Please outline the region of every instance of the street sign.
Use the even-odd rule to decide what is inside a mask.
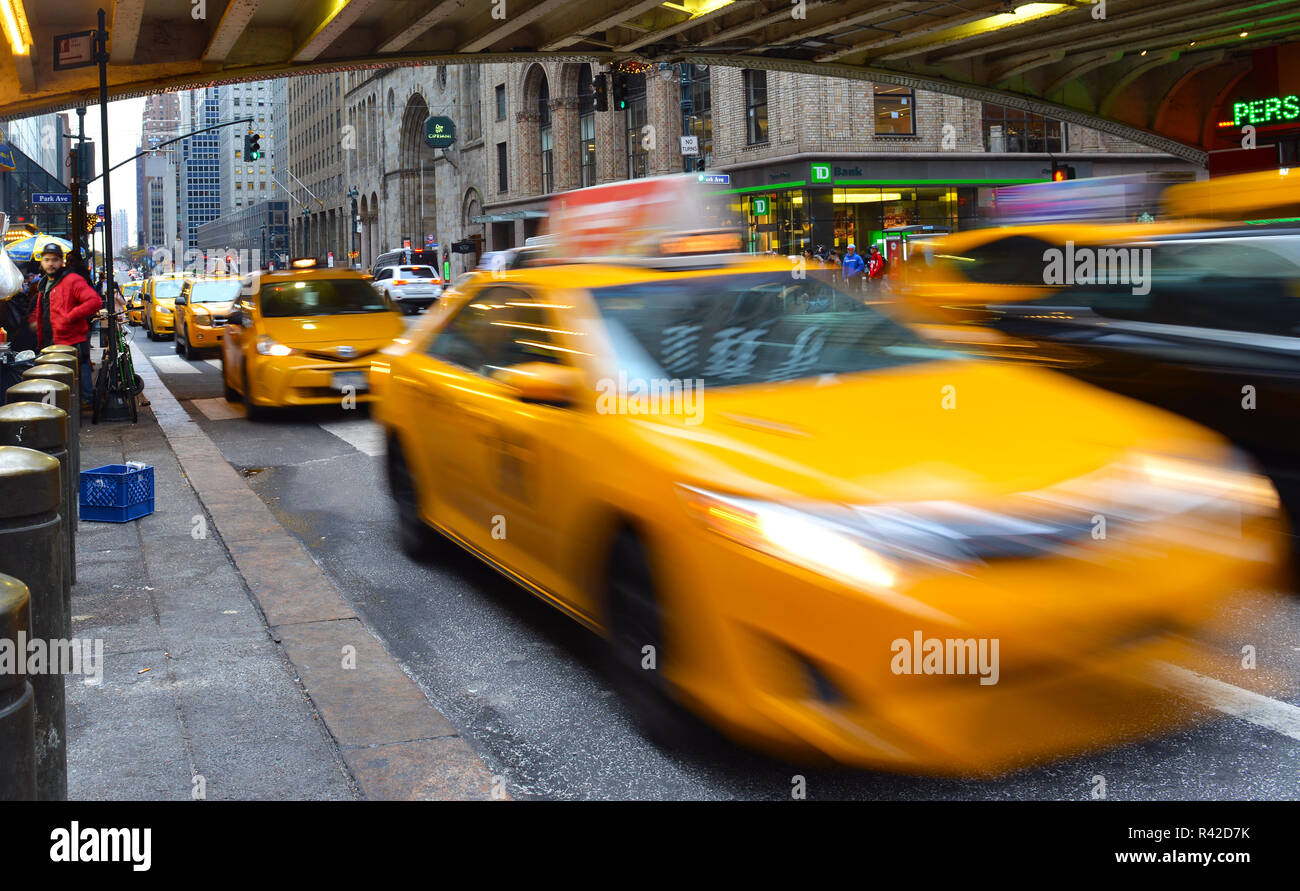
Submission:
[[[334,254],[332,250],[327,253],[327,268],[334,268]]]
[[[702,183],[726,185],[730,185],[730,178],[729,174],[714,173],[710,174],[702,173],[697,175],[697,181]]]
[[[427,235],[425,239],[426,249],[433,249],[438,246],[434,235]]]
[[[12,170],[17,166],[13,156],[13,150],[4,140],[2,131],[0,134],[0,170]]]
[[[103,217],[105,213],[105,204],[99,204],[95,212],[97,216]]]
[[[698,155],[698,136],[684,136],[680,137],[681,149],[682,156],[691,156]]]
[[[70,193],[32,193],[32,202],[35,204],[71,204],[72,197]]]
[[[456,135],[455,126],[451,118],[444,116],[430,116],[425,123],[425,140],[427,145],[432,148],[447,148],[455,142]]]
[[[770,209],[769,204],[769,198],[765,196],[761,197],[754,197],[752,206],[754,216],[764,216],[768,214]]]
[[[85,67],[96,64],[94,53],[95,38],[92,30],[54,35],[54,51],[53,66],[54,70],[61,70]]]

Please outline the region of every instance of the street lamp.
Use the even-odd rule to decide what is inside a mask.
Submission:
[[[351,198],[352,210],[352,238],[351,238],[353,259],[353,266],[359,268],[360,264],[359,253],[359,237],[360,225],[357,200],[359,193],[358,187],[354,186],[348,190],[347,195]]]

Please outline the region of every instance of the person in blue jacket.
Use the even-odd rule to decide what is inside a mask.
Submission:
[[[865,266],[865,262],[861,255],[857,253],[855,244],[850,243],[842,262],[842,276],[846,283],[851,281],[860,287],[860,280]]]

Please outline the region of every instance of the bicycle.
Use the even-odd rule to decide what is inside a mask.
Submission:
[[[109,322],[109,344],[106,348],[95,378],[92,399],[92,423],[97,424],[110,397],[115,395],[120,397],[127,403],[130,421],[135,424],[138,420],[137,397],[143,390],[143,381],[135,372],[129,344],[129,337],[124,327],[117,323],[116,315],[109,320],[107,310],[101,310],[100,317]]]

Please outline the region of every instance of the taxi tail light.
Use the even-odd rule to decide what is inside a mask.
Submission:
[[[405,285],[409,283],[409,280],[401,279],[394,279],[392,282],[393,285]]]

